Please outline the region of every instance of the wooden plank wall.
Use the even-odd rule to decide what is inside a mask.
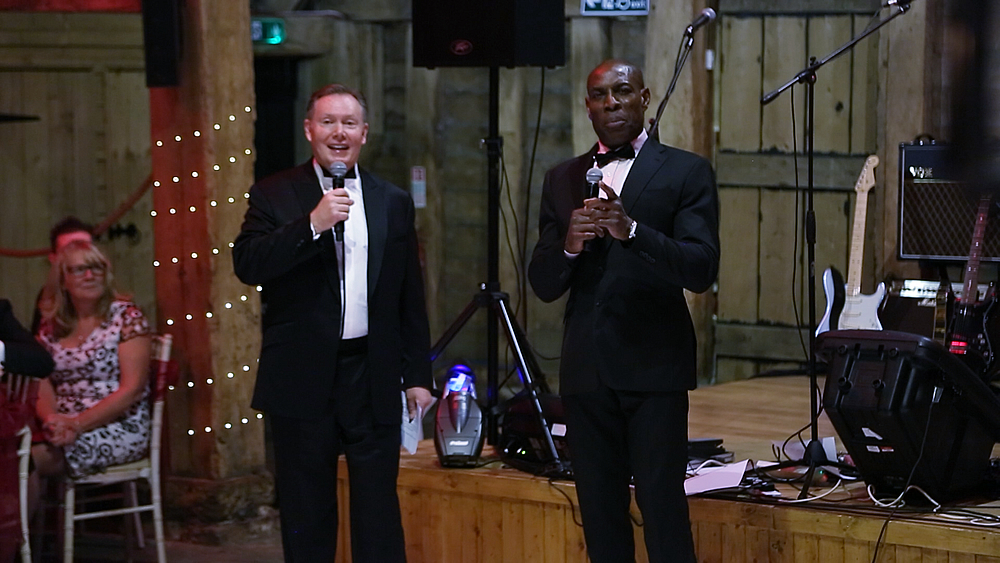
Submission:
[[[723,261],[718,288],[718,380],[739,378],[778,363],[802,360],[798,329],[806,319],[800,192],[793,190],[791,92],[762,109],[758,97],[791,77],[812,55],[823,55],[865,26],[874,3],[863,0],[784,1],[720,0],[720,18],[710,31],[717,39],[714,95],[723,222]],[[47,226],[70,211],[97,222],[142,181],[148,168],[147,104],[142,85],[141,27],[137,15],[4,13],[0,43],[0,111],[32,113],[44,118],[39,122],[0,124],[5,204],[0,212],[0,246],[44,247]],[[485,133],[485,69],[412,69],[409,60],[409,24],[406,6],[381,2],[376,12],[365,13],[361,2],[343,2],[351,8],[351,21],[310,22],[319,32],[297,36],[322,38],[307,54],[298,43],[299,54],[322,55],[302,62],[299,95],[303,99],[316,85],[335,80],[361,86],[370,98],[372,125],[364,161],[387,178],[405,187],[410,164],[428,168],[428,208],[420,212],[434,334],[440,334],[471,299],[485,273],[485,156],[478,143]],[[541,142],[532,180],[534,188],[526,205],[524,188],[540,82],[538,69],[502,69],[502,112],[511,203],[504,196],[507,234],[513,234],[513,212],[528,208],[528,249],[533,241],[540,175],[549,166],[588,147],[594,141],[582,107],[580,86],[593,63],[607,56],[623,56],[645,65],[645,21],[636,18],[604,19],[569,17],[567,67],[547,72]],[[850,192],[864,156],[876,148],[877,102],[879,41],[874,37],[821,71],[817,99],[817,268],[845,267],[853,199]],[[122,282],[152,314],[151,241],[109,243]],[[23,319],[47,269],[44,259],[0,259],[0,292],[16,301]],[[540,305],[529,293],[527,319],[529,335],[543,356],[558,356],[562,305]],[[484,316],[476,316],[448,352],[455,359],[482,358]],[[515,297],[520,290],[506,243],[500,252],[503,287]],[[121,222],[136,224],[144,235],[151,233],[149,218],[139,211]],[[747,358],[741,344],[760,339],[767,332],[766,343]],[[893,209],[868,214],[886,231]],[[799,131],[804,117],[801,86],[794,91]],[[557,361],[544,361],[546,371],[555,374]],[[303,158],[309,148],[302,139],[296,147]],[[870,291],[875,275],[865,273],[865,288]],[[892,169],[892,161],[884,159],[881,172]],[[579,6],[567,0],[567,15]],[[713,340],[709,329],[699,339]],[[145,199],[135,209],[149,209]]]
[[[722,219],[722,263],[720,272],[716,340],[716,381],[737,380],[768,369],[795,366],[806,359],[798,327],[808,325],[806,255],[803,234],[807,179],[805,158],[798,158],[798,179],[792,152],[802,151],[805,119],[805,87],[797,85],[763,108],[759,97],[787,82],[806,66],[810,56],[824,56],[862,30],[871,16],[854,13],[860,3],[822,2],[815,12],[799,1],[782,7],[770,2],[735,1],[720,3],[717,90],[717,153]],[[831,264],[846,275],[853,207],[853,187],[866,154],[875,151],[875,101],[877,40],[871,40],[820,69],[816,88],[814,209],[816,218],[817,321],[823,312],[822,271]],[[744,343],[759,340],[749,358]],[[866,265],[866,289],[875,275]]]
[[[412,68],[409,11],[405,2],[392,3],[397,9],[388,11],[384,1],[379,8],[354,0],[336,6],[350,16],[349,21],[324,23],[326,36],[346,38],[322,45],[320,56],[300,62],[300,107],[314,87],[334,80],[361,87],[368,97],[372,127],[361,158],[365,166],[404,188],[409,185],[409,166],[423,166],[427,172],[427,207],[416,212],[423,253],[432,336],[440,336],[470,302],[486,278],[487,216],[487,155],[480,142],[488,134],[488,70],[484,68]],[[501,288],[510,295],[510,305],[527,331],[529,340],[540,356],[550,384],[556,382],[562,330],[563,302],[542,305],[517,275],[524,262],[516,246],[526,232],[529,256],[537,235],[537,215],[543,174],[549,167],[591,147],[596,139],[583,107],[586,74],[603,59],[616,55],[643,65],[645,22],[643,18],[579,18],[579,1],[567,0],[567,66],[554,69],[522,68],[500,69],[500,131],[504,144],[501,196],[500,269]],[[469,363],[479,372],[486,358],[486,313],[476,313],[448,347],[437,364],[440,373],[457,360]],[[543,103],[537,153],[532,153],[539,100]],[[304,160],[309,145],[297,135],[296,151]],[[506,353],[506,338],[501,336],[501,362],[508,364],[514,360]],[[527,185],[529,167],[532,173],[530,190]],[[515,376],[512,388],[521,389]]]
[[[38,120],[0,123],[0,168],[2,191],[0,210],[0,247],[24,249],[47,248],[49,227],[65,215],[73,214],[90,223],[100,222],[143,183],[149,173],[149,113],[143,66],[141,19],[139,14],[33,14],[6,12],[0,20],[0,113],[38,116]],[[118,223],[123,226],[134,224],[140,233],[136,239],[102,237],[101,245],[113,263],[119,289],[132,294],[146,313],[154,318],[156,294],[153,280],[151,198],[148,193]],[[17,315],[25,324],[30,320],[34,299],[48,272],[48,263],[44,257],[18,258],[0,256],[0,295],[12,300]]]

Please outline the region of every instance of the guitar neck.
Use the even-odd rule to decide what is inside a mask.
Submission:
[[[853,296],[860,294],[861,288],[861,275],[864,257],[864,245],[868,199],[868,190],[857,192],[851,243],[849,256],[848,277],[846,284],[846,295]]]
[[[963,282],[963,292],[960,302],[964,304],[975,304],[978,299],[978,273],[982,252],[982,247],[991,200],[991,195],[983,195],[979,203],[974,231],[971,244],[969,258],[965,270]]]

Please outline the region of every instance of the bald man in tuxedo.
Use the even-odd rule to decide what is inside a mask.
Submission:
[[[634,561],[633,531],[629,513],[630,485],[634,478],[636,500],[642,514],[644,538],[650,562],[695,562],[695,556],[683,483],[686,471],[688,391],[696,386],[696,353],[695,334],[683,291],[705,292],[714,282],[719,265],[718,199],[713,170],[704,158],[651,140],[642,127],[650,95],[640,69],[625,61],[609,60],[596,67],[588,77],[585,105],[599,142],[587,153],[561,163],[545,174],[539,222],[539,238],[529,266],[529,279],[538,297],[548,303],[568,292],[560,370],[560,391],[567,424],[567,435],[589,557],[594,563]],[[595,169],[603,176],[598,197],[587,193],[586,172]]]

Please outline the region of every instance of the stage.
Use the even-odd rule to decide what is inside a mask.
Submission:
[[[583,562],[587,561],[573,482],[553,482],[494,463],[474,470],[440,468],[431,439],[423,441],[417,455],[402,457],[399,487],[409,562]],[[857,484],[850,492],[837,491],[826,499],[806,505],[731,498],[689,497],[689,505],[699,561],[810,562],[869,562],[887,511],[876,508]],[[809,422],[808,378],[794,376],[755,379],[699,389],[691,393],[690,436],[723,438],[725,447],[738,459],[773,459],[771,441],[782,441]],[[895,514],[879,553],[879,562],[899,562],[1000,563],[1000,530],[929,516]],[[341,505],[340,545],[348,546],[346,502]],[[819,436],[836,436],[831,423],[824,417],[820,418]],[[639,561],[645,561],[641,527],[636,527]],[[341,496],[346,499],[346,463],[341,459]],[[340,549],[337,561],[349,561],[348,549]],[[993,503],[985,512],[1000,514],[998,503]],[[795,490],[782,489],[787,498],[794,498]],[[817,494],[828,490],[817,486]]]

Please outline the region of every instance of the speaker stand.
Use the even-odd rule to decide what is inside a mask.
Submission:
[[[431,362],[435,361],[478,309],[487,309],[487,406],[485,410],[487,440],[492,446],[499,442],[498,409],[498,387],[499,381],[498,348],[499,339],[498,322],[502,319],[509,346],[516,356],[520,379],[543,431],[546,446],[553,459],[546,474],[562,475],[568,472],[568,465],[560,458],[538,397],[538,391],[550,392],[547,385],[532,374],[542,373],[523,333],[508,304],[509,296],[500,289],[499,274],[500,160],[503,141],[499,134],[499,66],[493,64],[489,69],[489,135],[484,141],[488,156],[488,233],[487,282],[481,284],[479,291],[431,349]]]

